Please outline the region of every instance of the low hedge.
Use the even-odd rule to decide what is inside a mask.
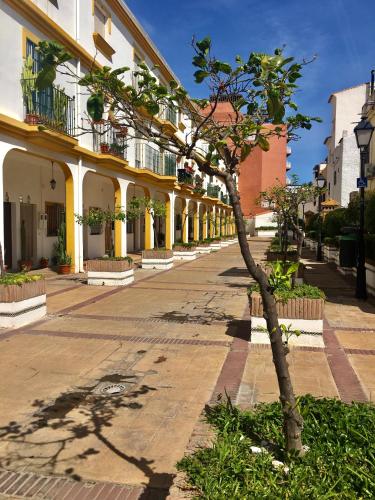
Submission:
[[[284,302],[290,299],[298,298],[321,299],[325,299],[326,297],[324,292],[318,287],[306,284],[296,285],[290,289],[278,289],[273,292],[277,300]],[[251,294],[253,292],[259,292],[260,290],[258,284],[255,284],[248,288],[248,294]]]

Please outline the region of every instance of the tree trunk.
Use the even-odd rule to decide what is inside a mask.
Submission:
[[[283,343],[281,330],[279,326],[275,299],[269,286],[268,280],[266,275],[259,265],[256,264],[251,254],[246,237],[245,227],[239,197],[235,191],[232,177],[228,174],[225,179],[231,202],[233,208],[238,237],[241,253],[247,268],[251,276],[256,280],[259,285],[264,309],[264,317],[266,321],[271,343],[272,354],[278,381],[281,402],[284,420],[284,433],[287,451],[296,450],[302,454],[302,444],[301,435],[303,420],[296,407],[296,402],[292,385],[286,357],[287,351]]]

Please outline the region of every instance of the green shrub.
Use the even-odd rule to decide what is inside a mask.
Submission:
[[[372,260],[375,260],[375,234],[370,234],[372,235],[366,235],[365,238],[365,253],[366,257]]]
[[[288,299],[297,298],[325,299],[326,297],[324,292],[318,287],[306,284],[299,284],[301,285],[296,285],[292,288],[284,287],[277,288],[274,292],[276,299],[282,302],[286,302]],[[248,294],[251,294],[253,292],[259,292],[260,290],[258,284],[255,284],[248,288]]]
[[[127,256],[123,257],[105,256],[94,259],[97,260],[116,261],[128,261],[130,264],[133,263],[133,259],[131,257]]]
[[[184,248],[191,248],[196,246],[196,242],[176,242],[173,246],[173,248],[181,247]]]
[[[24,273],[20,272],[22,273],[8,273],[4,275],[0,278],[0,285],[18,285],[20,286],[25,283],[36,281],[43,279],[43,275],[32,275]]]
[[[348,405],[336,399],[317,399],[310,395],[298,397],[298,407],[304,419],[303,441],[310,449],[302,458],[294,458],[284,452],[283,421],[281,407],[278,402],[258,405],[254,411],[241,411],[227,402],[206,410],[207,421],[214,427],[216,434],[212,447],[200,449],[180,461],[176,467],[186,473],[189,484],[196,490],[196,498],[213,500],[278,499],[303,500],[323,500],[327,499],[348,500],[375,498],[375,408],[372,404],[356,403]],[[273,468],[272,463],[273,458],[282,461],[290,468],[287,474],[283,468]],[[252,453],[250,449],[252,445],[267,448],[268,452]]]
[[[337,237],[325,237],[323,241],[324,245],[331,246],[338,248],[339,246],[339,241]]]
[[[332,238],[341,234],[341,228],[348,225],[347,210],[346,208],[338,208],[326,214],[322,226],[322,235]]]
[[[319,217],[317,213],[308,218],[306,225],[306,232],[315,231],[317,231],[319,226]]]

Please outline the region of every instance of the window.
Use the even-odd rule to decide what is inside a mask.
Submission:
[[[45,207],[47,218],[47,237],[57,236],[61,224],[65,219],[65,209],[63,204],[50,202],[46,202]]]
[[[30,57],[33,61],[33,73],[37,73],[41,68],[40,67],[40,56],[38,51],[36,50],[37,44],[28,38],[26,38],[26,58]]]
[[[334,172],[334,185],[336,185],[337,181],[337,174],[335,170]]]
[[[94,32],[100,34],[104,39],[106,35],[106,29],[109,18],[105,11],[98,2],[95,2],[94,11]]]
[[[126,222],[127,234],[133,234],[134,232],[134,221],[129,221],[129,220]]]

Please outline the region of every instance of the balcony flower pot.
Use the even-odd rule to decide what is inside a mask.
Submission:
[[[169,269],[173,267],[173,251],[164,249],[151,249],[147,250],[142,250],[142,260],[141,264],[143,269],[154,269],[165,270]]]
[[[195,260],[197,256],[196,246],[195,245],[187,244],[178,244],[174,245],[173,250],[174,260]]]
[[[40,260],[40,268],[48,268],[49,260],[48,258],[44,257],[43,256]]]
[[[321,334],[323,331],[324,298],[315,298],[300,297],[296,298],[290,298],[285,301],[277,300],[276,306],[279,319],[279,324],[291,325],[291,329],[299,330],[304,333],[315,334]],[[258,292],[252,291],[249,295],[249,303],[251,320],[252,342],[259,342],[263,343],[265,340],[269,341],[268,333],[263,331],[266,326],[266,321],[263,316],[264,312],[263,309],[262,298]],[[258,334],[253,335],[257,330]]]
[[[22,259],[18,261],[20,271],[27,272],[29,272],[31,269],[33,265],[33,261],[29,259]]]
[[[110,150],[109,144],[107,143],[101,143],[100,146],[100,150],[102,154],[109,154]]]
[[[134,272],[132,259],[128,257],[120,258],[103,257],[103,258],[88,260],[86,263],[86,269],[88,277],[87,281],[88,285],[113,286],[125,286],[131,284],[134,280]]]
[[[46,315],[46,295],[45,282],[42,276],[34,275],[33,276],[22,274],[6,275],[0,279],[0,327],[5,328],[17,328],[38,320]]]
[[[25,119],[25,123],[26,123],[30,125],[38,125],[40,122],[40,116],[37,114],[31,113],[27,113]]]

